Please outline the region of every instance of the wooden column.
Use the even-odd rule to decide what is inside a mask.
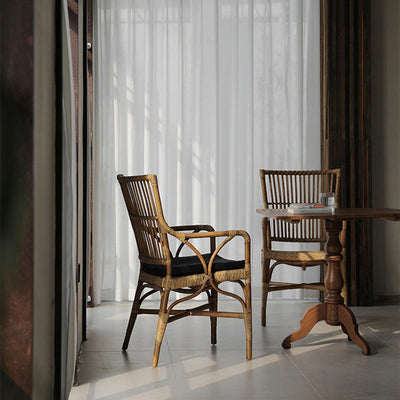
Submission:
[[[370,207],[371,200],[370,139],[370,106],[369,45],[370,9],[369,0],[320,0],[321,17],[321,168],[342,168],[341,207]],[[372,303],[373,296],[372,267],[372,239],[370,221],[354,221],[347,225],[346,262],[346,277],[348,288],[348,305],[367,305]]]

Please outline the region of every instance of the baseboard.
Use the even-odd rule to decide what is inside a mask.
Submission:
[[[374,305],[399,305],[400,303],[400,295],[380,295],[382,296],[377,296],[374,300]]]

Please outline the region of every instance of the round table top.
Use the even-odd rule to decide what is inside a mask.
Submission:
[[[345,220],[371,218],[378,218],[396,221],[400,221],[400,209],[384,208],[337,208],[331,213],[319,213],[318,211],[314,211],[298,214],[294,213],[290,213],[285,209],[267,209],[256,209],[257,212],[267,217],[279,220],[292,221],[311,218],[316,219]]]

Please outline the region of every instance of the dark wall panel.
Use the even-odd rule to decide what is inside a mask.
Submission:
[[[370,78],[369,74],[370,64],[369,54],[370,4],[369,0],[339,0],[335,1],[321,0],[321,151],[323,168],[342,168],[341,207],[370,207],[371,203],[370,117]],[[372,246],[371,223],[367,219],[348,223],[346,250],[346,275],[348,287],[348,304],[353,305],[367,305],[373,302],[372,262]]]
[[[32,162],[33,154],[33,2],[16,2],[12,0],[2,0],[0,16],[1,59],[1,144],[1,245],[0,307],[1,311],[0,348],[1,377],[0,390],[2,399],[20,399],[31,398],[32,390],[32,345],[33,323],[32,303],[33,287],[33,166]]]

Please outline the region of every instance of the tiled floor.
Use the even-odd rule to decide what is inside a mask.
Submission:
[[[218,345],[210,346],[209,318],[190,317],[177,321],[167,327],[161,350],[159,367],[151,368],[152,355],[157,320],[157,316],[142,315],[138,316],[128,352],[120,351],[131,303],[104,303],[99,307],[88,310],[88,341],[84,342],[78,378],[80,384],[72,389],[69,400],[94,399],[113,400],[128,399],[165,400],[230,399],[282,399],[286,400],[341,399],[367,399],[392,400],[400,398],[400,315],[398,306],[352,308],[358,320],[360,332],[372,347],[372,356],[364,356],[356,345],[348,341],[339,327],[328,326],[323,322],[318,323],[307,337],[293,344],[291,350],[283,350],[280,345],[282,339],[297,328],[304,311],[313,303],[294,301],[271,301],[268,306],[267,328],[260,326],[260,304],[256,300],[253,304],[253,359],[246,362],[244,326],[242,320],[218,319]],[[233,306],[231,302],[219,302],[222,308]]]

